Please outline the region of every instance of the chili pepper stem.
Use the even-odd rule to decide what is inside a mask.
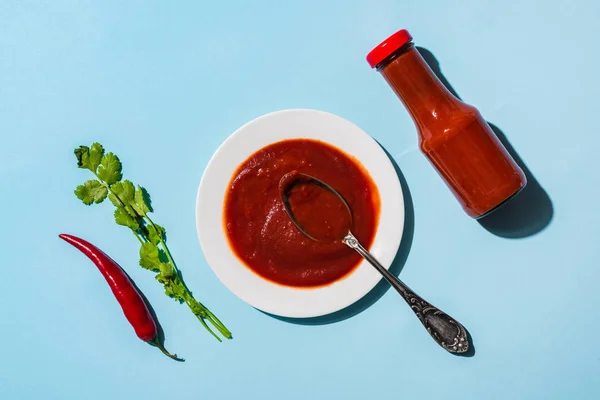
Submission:
[[[155,338],[150,341],[149,343],[150,343],[158,348],[164,354],[170,358],[175,360],[178,361],[185,361],[185,360],[178,357],[177,354],[172,354],[168,352],[160,342],[156,336]]]

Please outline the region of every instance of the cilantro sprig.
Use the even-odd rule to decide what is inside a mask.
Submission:
[[[85,182],[77,187],[73,193],[86,205],[102,203],[107,197],[115,207],[114,216],[115,222],[130,229],[141,244],[139,266],[156,273],[155,277],[164,287],[166,295],[181,303],[186,303],[202,324],[217,340],[221,341],[220,337],[215,333],[207,323],[208,322],[225,338],[232,339],[231,333],[211,311],[195,299],[185,284],[166,243],[166,232],[164,228],[154,222],[149,215],[153,210],[150,197],[146,189],[127,180],[123,180],[121,162],[117,156],[111,152],[105,153],[103,146],[98,143],[93,143],[91,147],[81,146],[74,150],[79,168],[90,170],[96,178]]]

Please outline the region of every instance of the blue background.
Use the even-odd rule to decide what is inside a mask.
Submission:
[[[0,1],[0,148],[2,283],[0,294],[0,399],[162,399],[182,396],[191,399],[379,399],[415,398],[508,399],[595,399],[600,388],[598,257],[600,236],[598,147],[600,3],[588,0],[566,2],[430,1],[165,1],[4,1]],[[241,302],[221,285],[205,262],[197,240],[194,212],[197,186],[210,156],[230,133],[249,120],[271,111],[297,107],[322,109],[351,120],[381,142],[401,168],[412,197],[400,277],[469,328],[477,351],[471,358],[451,356],[436,346],[397,294],[391,290],[364,311],[336,323],[304,325],[274,319]],[[371,48],[399,28],[408,28],[418,44],[435,55],[444,77],[465,101],[474,105],[501,130],[530,172],[530,191],[498,216],[480,223],[467,217],[418,149],[413,122],[382,78],[363,59]],[[137,266],[137,242],[128,230],[113,223],[109,204],[86,207],[73,196],[73,189],[91,176],[76,167],[72,148],[98,141],[122,158],[126,177],[147,187],[153,197],[156,221],[166,226],[172,251],[191,289],[233,330],[234,340],[220,344],[210,337],[186,307],[166,298],[151,274]],[[94,265],[55,235],[62,232],[74,233],[98,245],[123,265],[151,301],[165,330],[167,347],[188,361],[175,363],[136,338]]]

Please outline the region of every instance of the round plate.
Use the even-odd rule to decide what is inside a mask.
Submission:
[[[271,282],[254,273],[235,256],[229,245],[223,223],[223,209],[225,196],[232,176],[242,162],[260,149],[275,142],[295,138],[314,139],[329,143],[357,159],[369,173],[380,193],[381,211],[375,238],[370,250],[384,267],[389,268],[400,245],[404,223],[404,203],[402,190],[393,165],[378,143],[361,129],[344,119],[329,113],[313,110],[297,109],[276,112],[260,117],[246,124],[229,137],[214,154],[205,171],[198,190],[196,209],[196,223],[201,246],[208,263],[222,283],[238,297],[252,306],[270,314],[295,318],[306,318],[324,315],[343,309],[366,295],[382,278],[365,260],[347,277],[327,286],[309,289],[288,287]]]

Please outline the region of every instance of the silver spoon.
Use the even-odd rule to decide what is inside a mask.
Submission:
[[[305,231],[296,218],[290,204],[290,189],[299,183],[314,184],[336,195],[348,213],[350,222],[346,235],[337,239],[357,252],[375,268],[403,297],[432,337],[438,344],[451,353],[465,353],[470,347],[469,338],[465,329],[460,323],[423,299],[379,263],[360,243],[351,231],[352,212],[350,207],[340,193],[326,183],[312,176],[293,171],[284,175],[279,182],[279,189],[285,210],[296,227],[309,238],[316,241],[325,241]]]

